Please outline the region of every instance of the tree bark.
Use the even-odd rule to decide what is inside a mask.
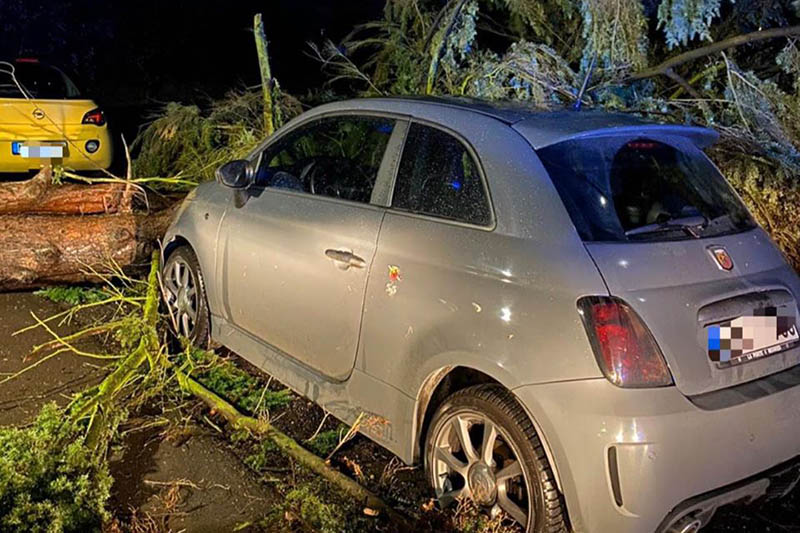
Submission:
[[[120,184],[102,184],[92,185],[72,184],[52,185],[52,172],[50,167],[44,167],[34,178],[21,182],[10,182],[0,183],[0,215],[39,214],[55,214],[74,215],[116,212],[119,208],[124,186]]]
[[[273,101],[272,97],[273,81],[269,60],[268,51],[268,45],[264,29],[262,18],[262,14],[259,13],[254,16],[254,33],[260,72],[262,83],[262,90],[264,105],[264,111],[265,132],[266,136],[270,136],[274,132],[275,124],[273,114]]]
[[[91,270],[105,274],[113,264],[123,268],[147,263],[148,255],[157,239],[163,236],[175,210],[174,206],[159,212],[147,214],[105,214],[86,216],[40,215],[10,215],[0,216],[0,290],[12,290],[63,283],[95,282],[100,280]]]

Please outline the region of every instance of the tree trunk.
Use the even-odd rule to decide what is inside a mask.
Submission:
[[[262,14],[259,13],[254,16],[254,33],[257,51],[258,60],[262,83],[262,90],[264,105],[264,112],[265,132],[266,136],[271,136],[275,128],[275,123],[273,115],[273,101],[272,96],[273,82],[269,60],[268,51],[268,45],[264,29],[262,18]]]
[[[62,283],[73,283],[99,281],[92,270],[102,273],[108,272],[112,263],[122,268],[146,263],[154,242],[164,234],[175,210],[174,206],[159,212],[147,214],[108,214],[85,216],[41,215],[0,215],[0,290],[13,290]],[[76,204],[69,200],[68,205]]]
[[[90,185],[74,184],[52,185],[52,172],[50,167],[44,167],[35,177],[27,181],[0,183],[0,215],[39,214],[56,214],[73,215],[103,213],[112,213],[118,211],[124,187],[122,184],[104,184]]]

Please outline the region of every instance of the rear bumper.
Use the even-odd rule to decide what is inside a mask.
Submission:
[[[64,147],[65,156],[61,162],[64,167],[80,171],[103,170],[111,166],[113,155],[113,149],[109,132],[106,126],[100,127],[89,125],[66,127],[67,142]],[[4,133],[0,139],[0,172],[22,172],[38,169],[48,161],[35,158],[23,158],[12,153],[12,145],[13,141],[47,143],[64,143],[65,139],[63,135],[42,131],[34,134],[24,134],[16,135],[9,131]],[[97,140],[100,144],[98,151],[90,155],[86,150],[85,145],[88,140]]]
[[[554,461],[573,527],[576,531],[659,532],[682,517],[704,510],[710,515],[717,506],[737,500],[759,497],[768,489],[770,481],[762,482],[774,467],[800,456],[800,385],[738,405],[716,410],[702,410],[687,399],[674,387],[645,390],[628,390],[617,388],[604,379],[589,380],[520,387],[514,391],[532,415],[543,433]]]

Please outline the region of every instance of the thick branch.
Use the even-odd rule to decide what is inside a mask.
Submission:
[[[293,439],[264,421],[247,416],[239,412],[235,407],[222,398],[176,368],[175,370],[180,386],[203,401],[221,415],[236,429],[247,429],[258,435],[269,439],[282,451],[307,468],[324,478],[345,494],[371,508],[379,510],[394,518],[399,523],[405,522],[403,518],[380,498],[370,491],[345,475],[331,467],[324,460],[302,447]]]
[[[669,75],[668,72],[678,66],[690,61],[704,57],[727,49],[762,40],[800,35],[800,25],[788,27],[769,29],[736,36],[677,55],[655,66],[633,74],[627,79],[630,81],[649,78],[660,75]]]

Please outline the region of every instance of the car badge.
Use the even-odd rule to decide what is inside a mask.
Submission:
[[[33,112],[33,117],[37,119],[38,120],[45,118],[45,114],[44,111],[39,108],[35,108]]]
[[[722,247],[711,247],[709,251],[715,260],[719,268],[723,270],[728,271],[732,270],[734,265],[732,259],[726,250]]]

